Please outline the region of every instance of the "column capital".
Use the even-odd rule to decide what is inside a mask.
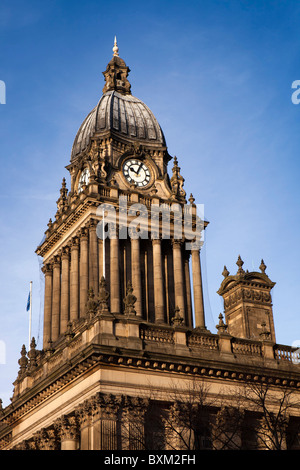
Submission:
[[[46,263],[42,268],[42,272],[43,272],[45,276],[52,275],[53,271],[53,264],[51,263]]]
[[[172,244],[174,248],[181,248],[183,244],[183,240],[179,239],[172,239]]]
[[[79,249],[79,240],[78,236],[74,236],[71,241],[71,250],[74,250]]]
[[[91,218],[88,222],[87,224],[87,228],[91,231],[96,231],[97,225],[99,221],[95,219]]]
[[[88,238],[88,228],[86,227],[82,227],[79,232],[79,237],[81,241],[83,240],[87,240]]]
[[[94,417],[98,415],[103,419],[111,419],[116,416],[119,411],[119,409],[122,404],[122,396],[117,396],[110,394],[106,394],[99,392],[91,399],[91,412]]]
[[[91,421],[92,413],[91,401],[86,401],[80,405],[79,406],[75,411],[78,422],[80,427],[84,427],[89,425]]]
[[[57,422],[59,429],[61,440],[76,440],[79,436],[79,426],[78,419],[75,414],[71,416],[64,416],[60,418]]]
[[[61,256],[62,255],[58,254],[54,256],[53,259],[53,268],[60,266],[61,262]]]
[[[63,247],[61,251],[61,258],[62,260],[65,259],[69,260],[70,251],[70,247],[67,245]]]

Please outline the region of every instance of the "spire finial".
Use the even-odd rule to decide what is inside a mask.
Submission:
[[[265,271],[267,267],[264,262],[262,258],[261,262],[261,266],[260,264],[259,268],[264,275],[265,273]]]
[[[236,263],[238,267],[238,271],[237,274],[243,274],[244,272],[243,268],[242,267],[244,263],[239,254],[238,259]]]
[[[118,46],[117,45],[117,40],[116,35],[114,39],[113,55],[114,56],[119,56],[118,52],[119,50]]]
[[[229,271],[228,271],[226,266],[224,266],[224,269],[222,273],[223,276],[226,277],[230,274]]]

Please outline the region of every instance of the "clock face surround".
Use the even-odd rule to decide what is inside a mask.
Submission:
[[[87,186],[89,182],[90,177],[90,173],[88,168],[85,168],[82,172],[79,179],[78,186],[78,192],[82,192],[83,188],[83,186]]]
[[[151,173],[149,168],[144,162],[134,158],[125,161],[123,165],[123,174],[126,179],[128,183],[133,184],[140,188],[147,187],[151,180]]]

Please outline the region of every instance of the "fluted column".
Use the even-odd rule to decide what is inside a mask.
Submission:
[[[174,239],[173,242],[173,262],[174,278],[175,300],[175,307],[179,306],[181,316],[185,319],[185,313],[184,280],[183,272],[182,251],[182,241]]]
[[[98,244],[96,230],[97,225],[96,221],[92,219],[89,225],[89,288],[92,288],[96,295],[98,291],[98,283],[99,285],[98,278]]]
[[[131,276],[132,280],[133,292],[137,299],[135,305],[136,315],[141,318],[142,315],[142,298],[141,277],[140,254],[140,238],[131,238]]]
[[[80,312],[79,316],[84,318],[86,311],[86,305],[88,293],[88,275],[89,271],[88,244],[88,232],[86,228],[82,228],[80,236]]]
[[[128,451],[130,450],[136,451],[145,449],[145,417],[149,403],[148,399],[133,397],[124,397],[122,404],[122,412],[121,435],[122,450]]]
[[[60,333],[64,333],[67,328],[67,324],[69,320],[69,300],[70,296],[69,289],[69,247],[65,247],[62,252],[61,260],[61,305],[60,328]]]
[[[78,420],[79,424],[80,432],[80,450],[92,450],[92,415],[91,406],[90,402],[86,401],[81,405],[79,407],[76,411],[76,416]]]
[[[193,285],[194,303],[195,327],[205,328],[205,324],[204,307],[203,298],[202,277],[201,273],[200,252],[199,248],[192,251],[192,269]]]
[[[119,266],[120,260],[119,247],[119,243],[118,232],[115,238],[110,238],[110,305],[112,313],[120,313],[120,279]]]
[[[193,327],[192,308],[192,300],[191,291],[190,270],[190,261],[189,263],[190,254],[191,253],[187,252],[185,257],[184,258],[185,283],[186,289],[186,298],[187,318],[187,326]]]
[[[162,258],[161,249],[161,239],[152,239],[153,253],[153,269],[154,291],[155,317],[155,322],[162,323],[165,321],[165,311],[164,313],[165,307],[164,297],[163,276]]]
[[[70,282],[70,320],[73,321],[78,319],[79,313],[79,240],[76,236],[72,239],[71,250],[71,259]]]
[[[120,405],[122,400],[121,397],[116,397],[112,395],[106,395],[99,392],[92,401],[93,431],[93,450],[119,450],[118,440],[118,428],[117,424]]]
[[[98,273],[99,283],[103,275],[105,278],[104,274],[106,274],[105,271],[105,269],[103,269],[103,258],[104,260],[103,253],[103,240],[99,238],[98,239]]]
[[[51,336],[52,341],[56,341],[60,333],[60,309],[61,287],[61,261],[60,256],[55,256],[53,266],[53,280],[52,303],[52,329],[51,327],[52,332]]]
[[[45,276],[45,281],[44,304],[44,316],[43,339],[43,350],[47,350],[49,346],[49,341],[51,341],[51,328],[52,306],[52,292],[53,272],[53,268],[51,264],[48,264],[43,267],[43,271]]]

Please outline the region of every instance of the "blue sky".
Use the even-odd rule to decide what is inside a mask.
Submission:
[[[232,274],[237,270],[236,261],[239,253],[245,262],[244,269],[257,270],[263,257],[267,267],[267,273],[276,284],[273,291],[273,305],[277,343],[290,344],[300,339],[299,264],[300,259],[299,240],[300,223],[299,196],[300,107],[291,102],[292,81],[300,79],[300,2],[264,1],[169,0],[151,1],[32,1],[2,0],[0,7],[0,79],[6,83],[6,105],[0,105],[0,156],[1,160],[0,213],[0,314],[1,318],[0,341],[6,348],[5,364],[0,364],[0,395],[5,406],[10,402],[22,344],[28,344],[28,317],[26,306],[30,280],[33,280],[33,318],[32,333],[38,340],[38,347],[42,348],[42,282],[35,250],[42,238],[49,218],[54,216],[62,178],[68,176],[65,166],[69,163],[72,144],[80,124],[101,97],[104,81],[102,73],[112,55],[113,38],[117,35],[120,55],[131,69],[129,77],[133,93],[150,107],[163,128],[170,154],[178,158],[188,195],[192,192],[197,203],[205,205],[205,215],[209,222],[202,256],[207,327],[214,333],[223,304],[217,293],[225,264]]]

